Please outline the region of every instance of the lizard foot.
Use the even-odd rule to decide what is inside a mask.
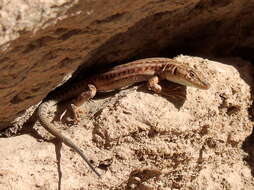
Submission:
[[[81,121],[82,115],[86,114],[83,112],[85,111],[83,111],[77,108],[79,107],[75,106],[77,105],[71,104],[71,108],[73,115],[73,119],[72,119],[74,123],[75,124],[79,123]]]

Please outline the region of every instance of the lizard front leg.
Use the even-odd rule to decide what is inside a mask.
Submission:
[[[79,121],[80,116],[82,113],[82,111],[78,109],[81,105],[82,105],[87,101],[92,98],[96,95],[96,91],[97,91],[95,86],[91,84],[88,84],[88,90],[87,90],[83,92],[76,98],[72,100],[71,106],[71,110],[73,113],[74,117],[74,121],[77,122]]]
[[[149,79],[147,85],[148,85],[148,89],[154,91],[154,92],[163,96],[165,96],[170,100],[176,102],[174,101],[181,103],[186,99],[186,86],[181,85],[167,81],[163,80],[160,81],[160,78],[157,76],[153,76],[153,77]]]
[[[161,85],[157,84],[159,83],[159,77],[157,76],[153,76],[153,77],[149,79],[147,83],[148,89],[154,91],[156,93],[160,94],[162,90],[162,89]]]

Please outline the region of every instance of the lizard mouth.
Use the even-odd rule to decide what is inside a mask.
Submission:
[[[202,81],[191,82],[183,80],[172,80],[171,78],[171,82],[172,81],[179,84],[187,86],[191,86],[196,88],[206,90],[210,88],[210,84],[208,82]]]
[[[198,88],[206,90],[210,88],[210,84],[207,82],[203,82],[200,84],[198,84]]]

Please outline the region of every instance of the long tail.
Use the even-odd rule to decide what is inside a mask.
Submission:
[[[66,137],[59,131],[55,128],[53,124],[52,125],[48,119],[47,120],[48,109],[52,106],[58,103],[57,102],[56,100],[50,100],[41,104],[38,109],[38,117],[40,122],[42,126],[48,130],[51,134],[58,138],[65,144],[71,148],[79,154],[97,176],[100,177],[100,175],[91,164],[84,154],[82,150],[75,145],[71,140]]]

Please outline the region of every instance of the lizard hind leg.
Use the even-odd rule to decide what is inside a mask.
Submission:
[[[84,91],[76,98],[72,100],[71,106],[71,110],[73,114],[74,118],[74,122],[77,123],[81,117],[81,116],[83,113],[79,108],[79,107],[92,98],[96,95],[96,87],[94,85],[90,84],[88,84],[88,90]]]

